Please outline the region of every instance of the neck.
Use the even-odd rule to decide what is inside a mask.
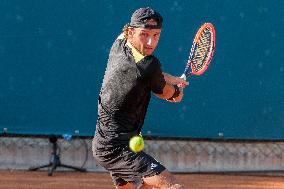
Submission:
[[[136,63],[138,62],[146,56],[144,55],[139,51],[132,45],[131,41],[127,40],[127,44],[130,48],[132,52],[132,54],[134,58]]]

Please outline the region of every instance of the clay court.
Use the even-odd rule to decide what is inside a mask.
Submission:
[[[90,173],[68,172],[55,172],[53,176],[47,176],[47,172],[43,171],[32,172],[26,171],[0,171],[0,189],[79,189],[113,189],[112,181],[107,173]],[[223,174],[176,174],[177,179],[182,183],[188,187],[186,188],[193,189],[284,189],[284,178],[280,176],[249,175]]]

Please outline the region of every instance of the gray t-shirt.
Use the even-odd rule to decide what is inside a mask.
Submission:
[[[98,118],[96,128],[95,140],[101,145],[116,146],[128,144],[130,138],[135,135],[139,134],[143,125],[148,106],[151,96],[151,91],[157,94],[161,94],[166,83],[161,70],[161,65],[158,59],[153,56],[146,56],[136,63],[131,49],[127,44],[125,39],[117,39],[114,43],[111,49],[108,62],[99,96],[98,111]]]

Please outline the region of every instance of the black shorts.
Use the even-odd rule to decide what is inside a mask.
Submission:
[[[120,186],[124,185],[128,183],[134,183],[135,185],[139,185],[143,183],[142,178],[145,177],[149,177],[160,174],[162,172],[166,169],[165,167],[152,157],[144,152],[135,153],[130,150],[128,146],[124,146],[111,148],[98,148],[93,140],[93,153],[95,158],[98,163],[110,172],[112,178],[115,185]]]

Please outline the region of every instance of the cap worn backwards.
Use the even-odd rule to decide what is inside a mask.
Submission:
[[[146,8],[140,8],[135,11],[132,15],[130,24],[129,25],[129,26],[134,27],[152,29],[161,29],[162,27],[163,18],[162,17],[158,12],[148,7]],[[152,19],[156,21],[157,22],[147,22]]]

